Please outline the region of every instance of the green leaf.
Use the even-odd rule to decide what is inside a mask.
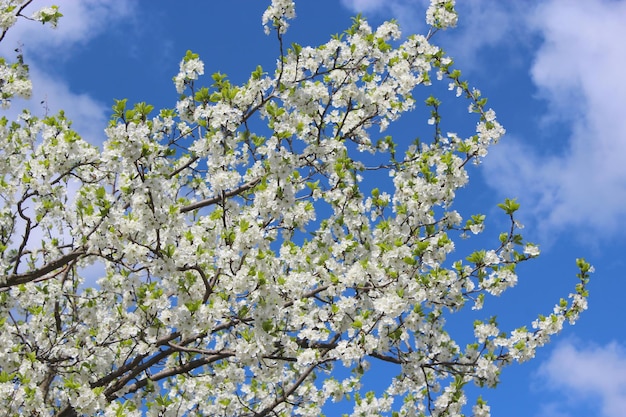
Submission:
[[[441,103],[440,101],[433,96],[432,95],[426,99],[425,102],[427,106],[431,106],[436,107],[440,105]]]
[[[113,117],[116,118],[124,118],[124,114],[126,107],[127,99],[122,99],[120,100],[114,99],[115,104],[112,107],[112,108],[114,112]]]
[[[591,266],[590,264],[586,262],[584,258],[578,258],[577,260],[576,258],[576,263],[577,267],[582,271],[580,272],[586,273],[584,272],[589,272],[591,268]]]
[[[194,54],[191,50],[187,50],[185,55],[183,59],[185,61],[183,62],[188,62],[192,60],[200,58],[199,57],[199,55],[195,53]]]
[[[512,199],[506,198],[504,203],[502,203],[498,204],[498,207],[502,209],[509,215],[513,215],[513,213],[519,209],[520,205],[520,204],[516,202],[516,199]]]
[[[198,300],[194,301],[190,301],[185,303],[185,305],[190,312],[193,313],[199,310],[199,309],[202,304],[202,300]]]
[[[302,50],[302,46],[296,43],[292,43],[291,46],[292,46],[292,50],[296,56],[299,56],[301,54]]]
[[[273,329],[274,325],[272,319],[268,319],[262,322],[262,329],[266,332],[268,333]]]
[[[260,64],[256,68],[256,69],[251,75],[252,79],[256,80],[260,80],[263,75],[263,70]]]
[[[13,380],[15,378],[15,374],[12,373],[10,374],[3,370],[1,371],[0,372],[0,383],[6,383]]]

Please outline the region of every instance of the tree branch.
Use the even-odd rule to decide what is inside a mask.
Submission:
[[[84,249],[76,249],[76,250],[57,259],[47,264],[40,268],[33,271],[21,274],[17,274],[9,275],[5,281],[0,283],[0,292],[17,285],[28,283],[38,279],[55,270],[65,266],[87,253]]]
[[[181,208],[179,212],[184,213],[192,211],[215,204],[219,202],[224,198],[229,198],[240,194],[252,188],[260,182],[260,179],[255,179],[244,184],[240,187],[234,190],[227,191],[222,195],[214,197],[200,201]]]

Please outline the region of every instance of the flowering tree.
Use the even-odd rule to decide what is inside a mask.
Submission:
[[[180,97],[175,107],[153,114],[153,106],[116,101],[102,150],[84,141],[63,114],[38,118],[25,110],[16,121],[0,120],[0,330],[0,406],[8,415],[55,416],[98,415],[319,416],[328,401],[353,401],[353,415],[461,416],[466,400],[464,385],[495,386],[504,365],[526,360],[568,321],[573,323],[586,307],[586,284],[592,267],[578,259],[579,281],[570,301],[561,300],[552,313],[507,334],[499,329],[495,319],[474,322],[474,340],[463,348],[447,334],[444,318],[465,308],[481,309],[486,298],[516,285],[516,265],[538,255],[538,247],[524,242],[514,215],[519,206],[513,199],[500,204],[511,224],[490,249],[478,250],[464,259],[450,259],[455,245],[450,237],[481,232],[485,216],[473,215],[465,222],[452,207],[456,191],[468,182],[466,165],[478,162],[505,132],[484,98],[463,79],[443,51],[429,42],[433,32],[456,24],[454,1],[433,0],[426,15],[432,31],[400,40],[399,26],[390,21],[373,30],[360,16],[345,33],[318,47],[283,46],[289,19],[295,16],[293,1],[273,0],[262,18],[267,33],[275,33],[280,49],[276,70],[269,74],[259,66],[244,85],[235,86],[217,72],[210,87],[199,86],[204,67],[198,56],[188,51],[174,80]],[[438,99],[428,97],[432,140],[411,143],[380,133],[417,103],[411,93],[437,82],[446,83],[476,118],[476,131],[468,137],[443,132]],[[19,55],[16,63],[0,60],[0,84],[3,106],[10,106],[12,97],[29,95],[28,69]],[[383,390],[367,392],[360,382],[371,362],[384,362],[398,371]],[[32,1],[2,0],[0,10],[3,35]],[[57,8],[45,8],[30,18],[55,25],[61,15]],[[104,264],[106,274],[90,285],[84,281],[88,266]],[[470,411],[476,416],[489,416],[489,408],[480,397]],[[382,190],[372,186],[371,174],[390,181]]]

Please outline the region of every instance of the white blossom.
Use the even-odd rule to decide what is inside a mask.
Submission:
[[[474,322],[472,338],[464,349],[449,335],[446,318],[467,306],[479,311],[488,300],[517,284],[516,264],[539,255],[538,246],[524,242],[512,212],[506,218],[511,222],[491,245],[468,256],[456,253],[455,238],[483,232],[486,216],[474,215],[464,223],[462,214],[452,208],[457,192],[468,183],[467,162],[479,162],[505,133],[493,110],[485,108],[479,91],[468,87],[429,36],[412,35],[402,39],[397,23],[387,21],[376,28],[357,17],[345,34],[317,47],[295,45],[278,57],[277,69],[271,74],[259,67],[242,86],[231,83],[225,74],[215,73],[206,86],[204,61],[190,50],[182,59],[174,82],[179,98],[159,113],[146,103],[131,105],[117,99],[101,150],[91,145],[75,132],[63,113],[40,119],[25,111],[14,121],[0,121],[0,288],[0,408],[10,415],[252,415],[320,415],[328,401],[352,401],[352,415],[458,415],[470,409],[463,385],[496,386],[504,365],[533,358],[535,351],[587,308],[587,281],[594,267],[577,259],[579,282],[570,297],[559,301],[549,314],[505,334],[494,319]],[[470,137],[441,131],[435,100],[429,122],[433,139],[404,146],[405,139],[380,133],[420,104],[412,97],[439,79],[474,113]],[[31,94],[27,68],[19,55],[16,63],[0,62],[2,105],[9,106],[11,98]],[[273,0],[261,19],[267,32],[276,30],[280,41],[295,13],[294,1]],[[380,381],[387,388],[364,395],[361,379],[380,361],[396,368],[398,377]],[[433,0],[426,14],[436,30],[457,24],[453,1]],[[17,21],[16,0],[0,2],[0,27],[7,29]],[[56,25],[61,13],[53,6],[32,14],[35,20]],[[471,407],[475,416],[489,416],[489,408],[481,398]],[[87,279],[89,267],[104,270],[95,284]],[[334,372],[343,365],[353,372]]]
[[[456,11],[454,10],[455,0],[431,0],[426,15],[426,22],[430,25],[437,28],[444,29],[456,26],[458,18]]]

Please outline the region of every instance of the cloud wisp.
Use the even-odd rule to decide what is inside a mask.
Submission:
[[[116,24],[132,17],[135,9],[135,1],[129,0],[57,0],[52,3],[57,5],[63,16],[60,20],[57,28],[52,33],[50,29],[43,29],[40,24],[33,22],[20,22],[10,29],[3,43],[4,48],[10,47],[14,48],[17,43],[24,45],[26,52],[31,53],[39,59],[62,59],[72,54],[75,47],[85,45],[102,33],[107,30],[114,30]],[[32,13],[45,4],[34,4],[24,11],[26,15]]]
[[[426,28],[425,17],[426,8],[428,4],[428,0],[340,0],[342,5],[352,12],[363,14],[366,18],[379,17],[386,19],[396,18],[405,34],[422,31]]]
[[[541,41],[531,58],[532,65],[528,70],[538,92],[537,98],[547,104],[548,111],[544,118],[545,128],[557,131],[554,126],[564,126],[553,140],[564,145],[557,153],[538,148],[522,133],[505,139],[486,160],[485,171],[488,184],[509,196],[514,192],[531,208],[539,226],[548,236],[571,227],[577,227],[586,236],[603,236],[626,235],[621,220],[626,213],[626,165],[622,161],[626,153],[626,118],[622,115],[626,102],[626,84],[620,82],[626,62],[626,26],[622,23],[626,12],[626,0],[551,0],[544,2],[496,2],[485,0],[469,0],[456,4],[460,14],[459,28],[445,34],[445,43],[451,46],[449,51],[466,69],[481,65],[477,58],[485,48],[532,43],[539,37]],[[402,27],[409,32],[423,29],[423,11],[428,2],[423,0],[342,0],[342,4],[352,11],[385,17],[399,16]]]
[[[585,409],[589,407],[599,417],[622,417],[626,406],[626,349],[617,343],[611,343],[605,346],[581,347],[576,343],[570,341],[557,345],[548,360],[541,365],[538,375],[543,390],[560,392],[562,401],[554,401],[543,405],[543,415],[550,416],[560,415],[567,416],[569,411],[585,405]]]
[[[543,41],[536,53],[531,70],[532,79],[540,92],[540,97],[547,102],[549,110],[545,120],[546,124],[563,121],[569,128],[562,135],[567,135],[563,149],[559,154],[542,154],[524,143],[521,137],[505,140],[486,164],[488,181],[497,189],[519,191],[534,208],[539,224],[551,232],[574,226],[590,234],[609,237],[615,234],[626,234],[626,229],[619,227],[626,212],[626,164],[622,163],[626,152],[626,119],[623,115],[623,109],[626,104],[626,86],[620,81],[626,61],[626,47],[622,41],[626,34],[623,18],[626,14],[626,1],[590,0],[552,0],[538,6],[528,21],[531,29],[540,34]]]
[[[455,7],[459,13],[459,23],[457,28],[440,33],[434,43],[439,44],[439,40],[444,41],[446,52],[463,64],[464,71],[480,68],[480,59],[476,59],[484,48],[519,41],[518,33],[523,27],[523,15],[519,10],[528,6],[517,0],[506,2],[499,2],[484,0],[464,0],[457,2]],[[387,19],[393,18],[397,19],[404,34],[417,33],[423,33],[427,28],[425,20],[425,12],[429,4],[429,0],[341,0],[342,5],[354,13],[361,13],[368,17],[376,16]]]
[[[133,17],[134,2],[127,0],[87,0],[78,2],[71,0],[60,0],[55,2],[63,15],[56,29],[44,27],[34,22],[20,21],[10,30],[0,46],[0,54],[14,60],[15,48],[23,49],[26,61],[29,65],[33,89],[32,99],[28,100],[16,100],[8,112],[3,112],[8,118],[13,119],[25,108],[37,116],[56,113],[60,110],[64,110],[69,119],[73,121],[73,128],[86,139],[93,143],[100,143],[104,138],[103,130],[106,126],[108,106],[99,102],[87,94],[74,92],[69,82],[56,76],[50,70],[58,61],[68,57],[79,47],[84,47],[106,30],[114,30],[116,24]],[[27,15],[37,10],[36,5],[24,10]]]

